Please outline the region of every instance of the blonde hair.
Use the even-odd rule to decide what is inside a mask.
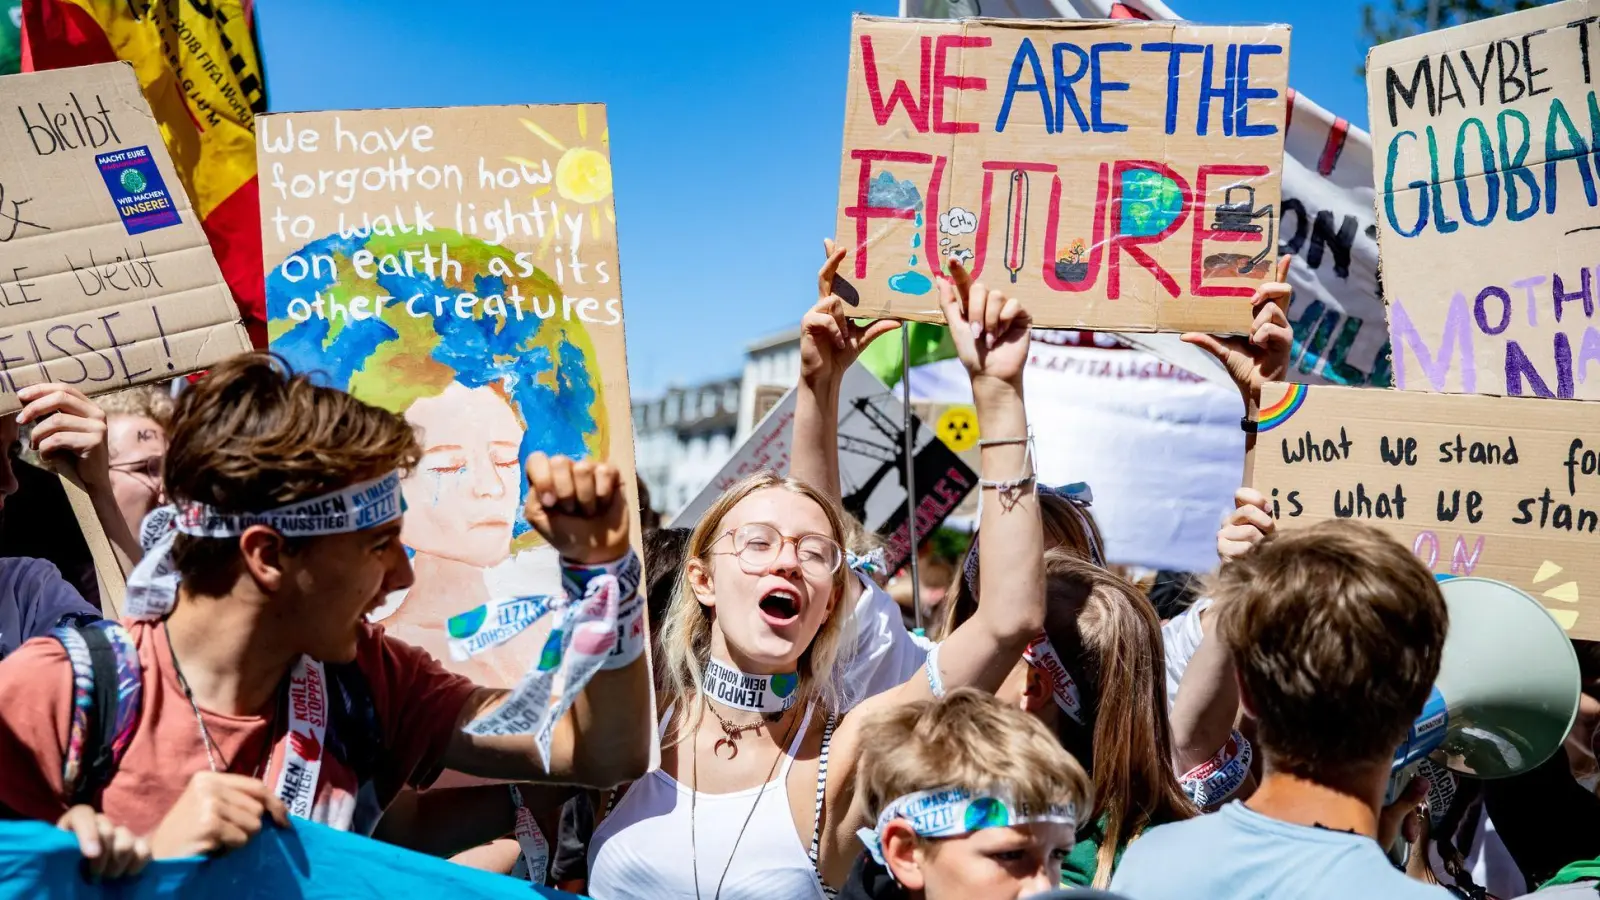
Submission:
[[[1056,804],[1072,804],[1080,816],[1086,813],[1090,790],[1087,774],[1039,719],[974,688],[959,688],[940,699],[918,701],[889,709],[867,721],[861,731],[857,783],[872,821],[896,798],[918,791],[951,787],[977,792],[1004,792],[1026,807],[1040,809]]]
[[[658,683],[663,686],[663,705],[699,695],[704,669],[709,658],[714,612],[703,605],[693,590],[690,560],[697,560],[709,568],[712,548],[725,533],[722,521],[735,506],[758,491],[779,488],[812,500],[823,510],[832,532],[829,537],[840,542],[844,534],[843,514],[838,504],[806,482],[762,470],[726,490],[700,519],[689,538],[682,567],[661,633]],[[833,610],[798,660],[799,685],[796,695],[796,705],[816,700],[827,714],[840,713],[848,704],[844,680],[845,666],[855,647],[852,609],[841,608],[851,570],[841,562],[833,577]],[[691,734],[690,717],[684,716],[673,730],[668,747],[680,742]]]
[[[165,386],[141,385],[125,390],[98,396],[94,401],[109,415],[124,415],[148,418],[164,428],[168,427],[176,403]]]

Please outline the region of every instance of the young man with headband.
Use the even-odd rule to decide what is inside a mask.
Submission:
[[[1062,863],[1073,844],[1078,810],[1090,809],[1090,786],[1085,772],[1038,719],[976,689],[962,688],[943,697],[897,708],[864,725],[857,779],[877,828],[859,832],[869,856],[889,871],[886,878],[858,861],[839,896],[843,900],[944,900],[1011,900],[1050,890],[1058,885]]]
[[[1424,707],[1438,673],[1448,621],[1444,600],[1431,573],[1407,548],[1374,527],[1351,521],[1335,521],[1268,536],[1255,548],[1223,564],[1212,590],[1216,632],[1233,663],[1241,705],[1257,724],[1255,746],[1264,763],[1261,785],[1245,802],[1230,802],[1214,813],[1154,828],[1128,847],[1111,889],[1144,900],[1277,897],[1320,898],[1447,898],[1445,889],[1414,881],[1392,866],[1382,849],[1392,844],[1428,789],[1426,779],[1416,778],[1398,802],[1382,807],[1395,752]]]
[[[417,438],[403,419],[291,373],[265,354],[247,354],[216,367],[180,397],[171,424],[164,485],[175,504],[145,521],[147,553],[129,580],[127,628],[97,626],[31,642],[0,664],[0,757],[8,762],[0,787],[0,815],[52,820],[83,804],[147,840],[155,857],[213,852],[246,843],[267,814],[283,826],[289,813],[366,834],[402,787],[427,785],[444,768],[488,778],[609,786],[641,775],[648,765],[650,696],[637,561],[629,548],[629,518],[615,468],[534,454],[527,462],[529,522],[560,552],[569,596],[543,664],[511,692],[479,687],[366,622],[366,614],[413,580],[401,534],[400,476],[420,458]],[[99,678],[113,658],[115,677]]]

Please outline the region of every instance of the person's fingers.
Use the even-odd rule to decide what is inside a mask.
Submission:
[[[947,260],[949,276],[958,297],[964,300],[971,291],[971,278],[970,274],[963,264],[956,258],[951,257]]]
[[[1265,510],[1253,505],[1245,505],[1235,509],[1232,514],[1234,522],[1256,528],[1264,534],[1274,528],[1274,522],[1270,514]]]
[[[64,412],[81,416],[105,418],[103,412],[79,390],[68,385],[56,384],[42,384],[18,390],[18,398],[24,405],[18,416],[18,423],[24,424],[54,413]]]
[[[977,348],[981,350],[991,345],[986,337],[988,324],[987,309],[992,295],[982,283],[975,283],[967,295],[965,305],[965,314]]]
[[[1395,802],[1384,808],[1380,815],[1380,826],[1379,835],[1381,844],[1386,848],[1392,845],[1401,834],[1401,830],[1404,819],[1413,813],[1426,797],[1430,782],[1425,777],[1417,776],[1410,781]]]
[[[1236,490],[1234,498],[1236,507],[1248,505],[1265,509],[1267,505],[1267,499],[1261,492],[1252,487],[1242,486]]]
[[[878,338],[901,327],[901,323],[897,320],[887,319],[879,319],[867,325],[862,334],[860,344],[863,348]]]
[[[33,430],[31,440],[42,456],[59,451],[82,452],[92,449],[105,441],[106,424],[102,421],[65,413],[58,413],[48,417]]]
[[[591,460],[585,459],[574,462],[571,469],[577,503],[582,514],[586,516],[593,516],[597,511],[595,481],[595,463]]]
[[[1181,334],[1180,340],[1184,342],[1198,347],[1222,361],[1226,361],[1230,350],[1229,346],[1216,336],[1207,333],[1192,332]]]
[[[1007,337],[1015,330],[1018,317],[1024,312],[1020,299],[1014,296],[1006,296],[997,314],[997,324],[995,332],[995,340],[998,341]]]
[[[260,827],[258,819],[253,830],[247,831],[238,825],[230,821],[221,822],[215,830],[214,835],[217,851],[228,849],[237,849],[244,846]]]
[[[830,248],[828,257],[818,273],[818,299],[829,297],[833,292],[832,284],[839,267],[847,252],[845,248],[833,246],[831,241],[827,241],[824,246]]]
[[[290,819],[286,804],[274,793],[268,792],[265,799],[265,811],[279,827],[287,828],[291,826]]]
[[[1294,259],[1294,255],[1290,254],[1282,257],[1277,261],[1275,282],[1286,283],[1289,271]]]
[[[111,848],[102,876],[108,879],[122,878],[137,861],[136,848],[136,837],[125,828],[117,827],[112,829],[109,839]]]
[[[58,825],[75,834],[88,871],[91,876],[98,877],[103,871],[106,865],[109,847],[100,827],[102,817],[96,815],[90,807],[80,805],[71,809]]]
[[[842,350],[847,349],[854,330],[844,311],[842,302],[835,299],[829,303],[828,313],[832,320],[832,332],[836,349]]]
[[[964,360],[974,360],[976,356],[976,343],[967,319],[960,294],[952,280],[941,277],[938,281],[940,293],[940,302],[943,313],[958,355]]]
[[[125,876],[131,877],[140,873],[148,864],[151,860],[152,854],[148,841],[144,837],[135,836],[131,857],[124,871]]]
[[[1006,330],[1009,323],[1002,322],[1002,314],[1007,298],[1001,293],[997,291],[990,291],[985,303],[984,317],[985,329],[991,348],[997,343]]]
[[[573,479],[571,459],[565,456],[558,455],[550,459],[551,477],[558,508],[565,512],[575,512],[575,499],[576,491]]]
[[[542,452],[535,452],[529,456],[525,464],[525,469],[529,486],[529,506],[536,505],[546,509],[554,507],[557,501],[550,469],[550,461],[547,455]]]
[[[1252,338],[1253,343],[1265,349],[1280,349],[1291,346],[1293,338],[1292,329],[1286,324],[1271,324],[1265,326],[1257,331]]]

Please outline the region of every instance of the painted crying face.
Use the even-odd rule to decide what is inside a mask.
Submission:
[[[519,450],[524,431],[503,394],[490,386],[471,388],[453,382],[439,395],[414,402],[404,415],[419,431],[424,451],[420,463],[402,485],[407,508],[402,541],[417,553],[446,558],[487,569],[508,557],[520,498]]]

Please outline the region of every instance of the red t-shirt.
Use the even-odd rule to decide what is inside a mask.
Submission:
[[[385,635],[380,626],[364,626],[355,662],[368,682],[382,746],[374,771],[362,785],[348,766],[331,754],[324,756],[315,802],[318,809],[354,803],[357,823],[374,818],[406,786],[424,786],[436,776],[465,702],[477,686],[448,671],[424,651]],[[192,708],[175,675],[165,629],[156,623],[134,622],[127,626],[138,651],[143,675],[143,697],[138,727],[102,797],[101,812],[138,835],[152,832],[196,773],[210,770],[206,747]],[[34,639],[0,662],[0,806],[15,815],[54,822],[69,804],[63,786],[63,763],[69,733],[72,673],[66,652],[55,638]],[[268,786],[276,784],[289,717],[285,714],[248,717],[225,716],[202,710],[207,729],[220,750],[218,765],[237,775],[261,771]]]

